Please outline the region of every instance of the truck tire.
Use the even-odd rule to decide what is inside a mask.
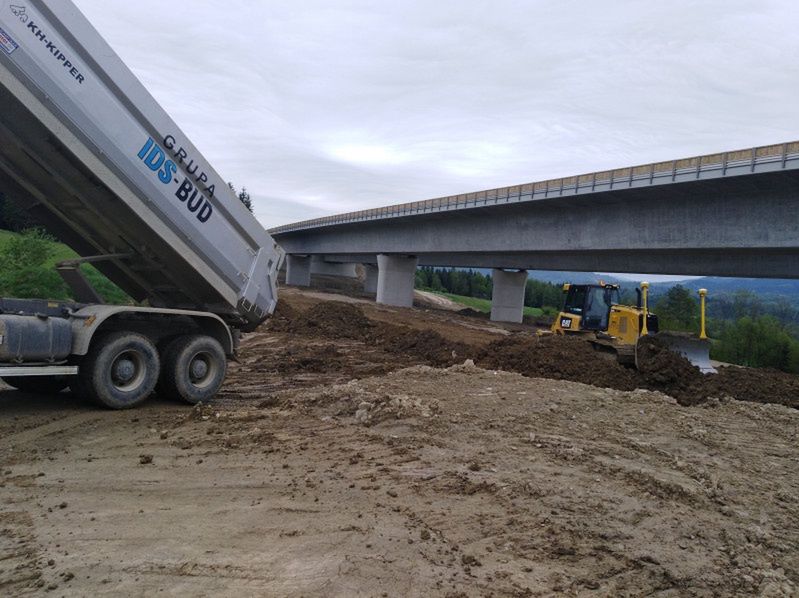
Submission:
[[[134,407],[142,402],[153,392],[160,373],[160,359],[154,344],[146,337],[139,334],[127,332],[114,332],[95,340],[79,369],[78,392],[99,404],[114,409],[125,409]]]
[[[227,359],[221,344],[214,338],[202,335],[186,335],[175,339],[165,346],[162,354],[163,364],[158,390],[160,397],[178,399],[192,405],[212,399],[219,389],[226,375]]]
[[[62,376],[10,376],[1,378],[5,383],[20,391],[35,394],[56,394],[63,390],[69,386],[69,378]]]

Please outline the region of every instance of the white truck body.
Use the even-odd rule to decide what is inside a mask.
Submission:
[[[136,300],[147,300],[151,306],[212,312],[236,327],[252,328],[274,310],[276,299],[276,273],[282,254],[277,245],[176,125],[74,5],[67,0],[0,0],[0,189],[13,200],[26,204],[53,234],[83,255],[124,255],[95,265]]]
[[[211,399],[223,382],[227,357],[234,354],[239,330],[250,331],[274,311],[277,299],[276,276],[284,252],[74,5],[69,0],[0,0],[0,190],[140,303],[136,306],[106,306],[79,271],[80,260],[59,264],[60,273],[74,289],[81,303],[0,298],[0,377],[15,388],[37,392],[56,392],[68,386],[77,394],[112,408],[134,407],[154,391],[193,403]]]

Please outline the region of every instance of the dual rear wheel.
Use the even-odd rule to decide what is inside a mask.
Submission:
[[[219,342],[212,337],[201,335],[188,335],[175,338],[164,347],[163,354],[164,358],[157,390],[160,397],[177,398],[190,404],[208,401],[216,394],[226,375],[226,356]]]
[[[203,335],[185,335],[174,338],[165,345],[160,353],[151,340],[140,334],[128,332],[114,332],[96,340],[80,367],[77,380],[70,384],[74,393],[87,397],[104,406],[115,409],[131,408],[140,404],[156,390],[161,397],[178,399],[193,404],[209,400],[216,394],[224,379],[226,371],[226,356],[219,342],[211,337]]]

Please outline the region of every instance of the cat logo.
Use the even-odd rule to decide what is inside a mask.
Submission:
[[[29,18],[26,12],[26,6],[10,5],[10,9],[12,13],[20,19],[22,23],[26,23]]]
[[[572,318],[561,318],[560,323],[561,328],[570,329],[572,325]]]

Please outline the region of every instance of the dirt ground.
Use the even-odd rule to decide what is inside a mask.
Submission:
[[[445,311],[389,309],[366,301],[286,289],[275,319],[244,339],[240,362],[231,365],[227,383],[214,404],[191,408],[156,397],[134,412],[101,411],[64,393],[46,398],[7,390],[0,392],[0,588],[3,595],[526,596],[729,596],[734,595],[797,596],[799,584],[799,411],[790,407],[795,379],[740,369],[711,388],[673,363],[660,374],[632,372],[583,348],[532,337],[523,326],[502,326]],[[787,405],[756,403],[765,395]]]

